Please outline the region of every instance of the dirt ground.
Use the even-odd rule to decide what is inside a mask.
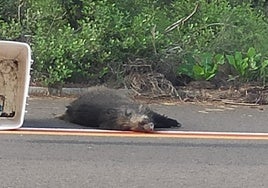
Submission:
[[[131,93],[131,95],[134,99],[142,101],[146,103],[176,103],[180,102],[205,103],[213,103],[218,102],[226,104],[242,105],[249,106],[268,105],[268,86],[260,86],[254,83],[237,85],[231,84],[218,87],[210,82],[206,81],[193,81],[189,83],[185,86],[174,86],[169,82],[163,84],[163,79],[157,80],[153,83],[152,79],[141,79],[137,81],[136,77],[132,80],[135,80],[135,84],[131,84],[119,87],[122,91],[125,90]],[[68,83],[58,88],[52,88],[57,91],[48,95],[59,95],[61,88],[89,88],[93,85]],[[112,84],[107,83],[103,85],[110,88],[119,89],[113,86],[117,84]],[[31,82],[31,86],[38,86],[38,84],[32,83]]]
[[[237,87],[231,86],[222,87],[218,88],[210,87],[210,83],[194,82],[186,86],[183,86],[176,88],[178,92],[179,96],[177,97],[169,97],[171,96],[163,97],[150,97],[150,95],[135,95],[135,99],[146,101],[149,103],[168,102],[180,102],[178,101],[187,102],[205,102],[211,103],[218,102],[226,104],[242,105],[249,106],[268,105],[268,88],[259,86],[253,84],[251,85],[249,84]]]

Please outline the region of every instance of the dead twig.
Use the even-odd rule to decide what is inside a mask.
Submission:
[[[179,94],[170,81],[167,80],[163,74],[154,72],[152,69],[151,65],[146,63],[144,60],[138,59],[136,61],[132,62],[129,64],[124,65],[125,69],[125,73],[126,75],[125,80],[126,86],[130,88],[134,91],[136,95],[141,96],[145,96],[150,98],[163,97],[175,97],[181,99],[181,98]]]
[[[228,104],[234,105],[247,106],[261,106],[259,104],[253,103],[255,104],[251,103],[243,103],[231,101],[226,100],[222,100],[223,103]]]
[[[192,14],[190,14],[186,17],[182,18],[169,26],[165,29],[165,33],[166,33],[170,32],[176,28],[180,25],[182,25],[193,16],[196,12],[199,6],[199,3],[197,3],[194,9],[191,13]]]

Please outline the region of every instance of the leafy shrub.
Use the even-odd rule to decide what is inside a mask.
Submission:
[[[226,57],[229,63],[234,69],[238,75],[240,80],[245,82],[252,81],[261,81],[265,86],[266,82],[268,67],[268,60],[267,60],[263,57],[261,53],[257,53],[255,49],[256,48],[251,47],[251,49],[250,47],[245,55],[241,52],[237,52],[236,51],[234,55],[226,55]],[[235,76],[237,75],[232,75],[233,78],[237,77]]]
[[[206,53],[200,53],[202,54],[197,54],[192,58],[190,58],[190,61],[188,61],[182,64],[178,67],[178,74],[182,75],[183,74],[188,76],[194,79],[195,80],[209,80],[215,76],[218,70],[218,66],[224,64],[224,56],[220,54]]]
[[[3,21],[8,22],[12,20],[17,18],[18,14],[18,9],[19,5],[21,8],[22,6],[23,5],[21,1],[17,0],[13,0],[3,1],[4,0],[0,1],[0,17]]]
[[[268,75],[268,61],[267,59],[262,62],[260,67],[259,68],[259,73],[261,80],[263,86],[266,86]]]
[[[22,30],[21,24],[15,21],[15,19],[13,19],[9,22],[5,22],[1,20],[0,21],[0,39],[5,40],[15,40],[19,38],[21,36]]]
[[[241,80],[258,80],[257,74],[266,75],[266,68],[265,59],[268,55],[268,29],[267,18],[262,11],[266,9],[264,1],[229,1],[225,0],[219,1],[209,1],[205,0],[195,1],[189,0],[181,1],[177,0],[167,1],[156,0],[150,1],[139,0],[135,1],[111,0],[90,1],[86,0],[46,0],[24,1],[10,0],[10,2],[1,4],[0,13],[0,39],[17,40],[23,36],[27,35],[33,50],[34,64],[33,78],[43,82],[49,86],[57,83],[86,81],[90,79],[96,80],[106,78],[114,74],[120,74],[124,63],[137,58],[142,58],[152,62],[153,67],[168,67],[164,64],[171,64],[175,70],[179,67],[178,73],[189,75],[195,79],[210,79],[216,75],[220,60],[216,60],[216,54],[234,54],[240,51],[243,57],[251,46],[263,55],[256,70],[245,68],[247,73],[243,73]],[[198,2],[198,7],[195,13],[186,20],[177,25],[172,31],[166,32],[166,28],[179,20],[188,16],[192,13]],[[18,15],[18,7],[22,8]],[[237,74],[242,74],[241,70]]]
[[[80,70],[78,66],[81,59],[87,52],[87,50],[85,47],[85,40],[80,38],[75,34],[73,29],[68,26],[64,28],[58,30],[58,33],[53,33],[45,35],[41,27],[37,31],[44,35],[36,35],[33,39],[34,44],[33,49],[35,53],[35,61],[38,62],[34,67],[34,75],[37,77],[42,78],[41,80],[46,85],[62,84],[67,78],[71,77],[74,72]],[[90,66],[89,64],[85,66]]]
[[[227,58],[229,63],[236,71],[240,77],[241,78],[245,81],[249,81],[253,79],[255,71],[259,68],[260,62],[261,54],[256,54],[256,50],[253,48],[249,48],[249,49],[246,55],[244,55],[240,52],[235,52],[235,54],[233,55],[226,55]]]
[[[256,10],[252,9],[250,4],[244,4],[242,3],[234,7],[230,6],[229,1],[219,1],[208,3],[204,0],[200,0],[199,3],[199,7],[194,15],[183,24],[179,25],[178,29],[169,34],[170,39],[173,47],[177,44],[180,50],[176,55],[181,59],[185,53],[186,54],[195,50],[222,53],[231,53],[235,51],[245,51],[252,46],[263,54],[267,54],[267,43],[268,39],[266,33],[268,29],[268,26],[266,18],[262,12],[257,12]],[[172,15],[173,22],[182,18],[190,14],[197,2],[191,1],[174,1]]]

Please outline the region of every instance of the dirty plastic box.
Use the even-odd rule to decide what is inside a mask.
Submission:
[[[31,50],[28,44],[24,43],[9,41],[0,41],[0,130],[15,129],[20,128],[23,124],[25,112],[26,102],[28,95],[28,91],[30,78],[31,56]]]

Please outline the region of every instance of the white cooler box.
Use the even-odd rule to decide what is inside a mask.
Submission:
[[[31,55],[31,50],[28,44],[24,43],[7,41],[0,41],[0,130],[15,129],[19,128],[22,126],[24,119],[26,102],[28,94],[29,83],[30,79]]]

